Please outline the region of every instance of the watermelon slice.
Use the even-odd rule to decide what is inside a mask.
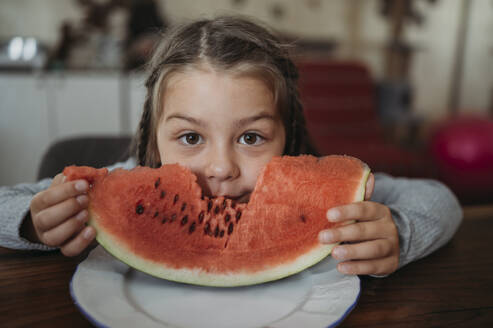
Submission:
[[[97,239],[104,248],[116,257],[134,268],[160,278],[186,283],[213,286],[242,286],[276,280],[296,273],[320,261],[329,254],[334,245],[326,245],[318,243],[318,232],[333,227],[326,218],[326,211],[332,207],[364,199],[365,187],[370,171],[367,165],[354,157],[333,155],[321,158],[310,156],[291,157],[287,156],[273,158],[260,175],[248,203],[237,203],[223,197],[211,198],[204,196],[195,176],[190,170],[177,164],[165,165],[157,169],[138,167],[131,170],[117,169],[109,173],[106,169],[73,166],[65,168],[64,174],[69,180],[86,179],[90,182],[89,199],[89,223],[97,230]]]

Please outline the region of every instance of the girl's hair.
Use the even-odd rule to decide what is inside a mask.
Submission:
[[[246,19],[238,17],[219,17],[214,19],[206,19],[179,26],[167,31],[148,64],[149,76],[146,82],[147,94],[141,119],[134,143],[137,160],[139,165],[154,167],[159,167],[161,163],[157,146],[157,127],[163,112],[163,96],[167,82],[174,73],[182,72],[191,67],[199,67],[205,64],[217,69],[235,73],[252,75],[263,80],[272,91],[286,131],[285,155],[318,154],[309,138],[297,87],[298,71],[288,55],[287,47],[265,28]]]

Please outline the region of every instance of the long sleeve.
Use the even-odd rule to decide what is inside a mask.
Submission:
[[[20,227],[30,208],[30,202],[35,194],[49,187],[52,179],[47,178],[40,181],[34,184],[19,184],[12,187],[0,187],[0,222],[1,226],[0,233],[0,246],[15,249],[26,249],[51,250],[52,248],[42,244],[35,244],[25,239],[20,236]]]
[[[389,207],[398,230],[400,247],[399,267],[426,256],[433,252],[448,242],[453,236],[461,223],[463,214],[459,202],[450,190],[444,185],[438,181],[423,179],[394,178],[384,174],[375,174],[375,188],[371,200],[381,203]]]
[[[35,194],[46,189],[50,186],[52,179],[48,178],[32,184],[25,183],[12,186],[4,186],[0,187],[0,246],[13,249],[46,250],[51,250],[56,249],[42,244],[33,243],[27,240],[20,235],[20,229],[23,222],[30,209],[30,203]],[[111,170],[118,167],[129,169],[135,167],[135,159],[131,158],[125,162],[117,163],[107,168]]]

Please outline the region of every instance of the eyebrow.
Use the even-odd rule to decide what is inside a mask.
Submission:
[[[234,124],[236,127],[240,127],[254,122],[259,120],[266,119],[270,120],[275,121],[275,116],[272,115],[267,113],[262,112],[257,115],[256,115],[249,117],[243,118],[235,122]],[[207,123],[199,119],[198,119],[188,116],[180,114],[173,114],[169,116],[168,116],[165,121],[169,121],[172,119],[178,119],[187,121],[195,125],[197,125],[203,127],[207,126]]]
[[[187,121],[191,123],[202,127],[207,125],[206,123],[198,119],[192,117],[179,114],[171,114],[173,115],[168,116],[165,121],[166,122],[170,121],[172,119],[179,119]]]

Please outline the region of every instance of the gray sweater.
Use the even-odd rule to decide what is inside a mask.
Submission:
[[[443,184],[432,180],[396,178],[380,173],[375,175],[375,187],[371,200],[389,206],[399,233],[400,250],[399,267],[421,258],[433,252],[450,240],[458,228],[462,219],[462,211],[457,199]],[[45,179],[33,184],[20,184],[10,187],[0,187],[0,246],[16,249],[25,249],[48,250],[54,249],[44,245],[32,243],[20,236],[20,227],[29,210],[31,199],[37,193],[49,187],[52,179]],[[118,163],[108,169],[120,167],[129,169],[135,166],[135,160],[130,159],[123,163]]]

